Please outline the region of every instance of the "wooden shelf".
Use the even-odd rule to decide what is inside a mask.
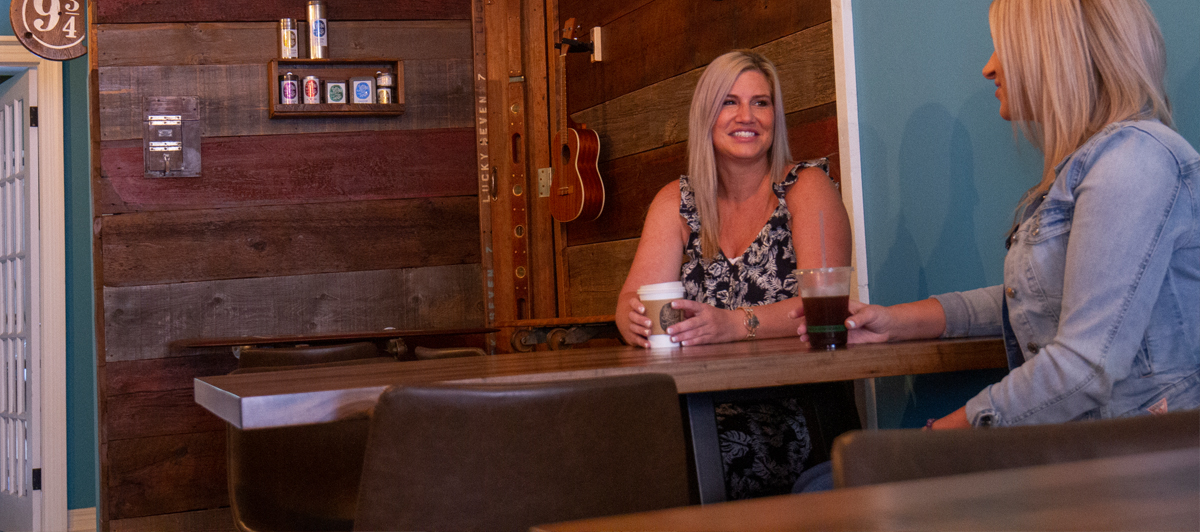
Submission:
[[[404,113],[404,80],[403,61],[388,59],[335,60],[330,59],[272,59],[268,66],[269,118],[280,118],[327,117],[398,116]],[[346,80],[360,76],[375,76],[377,72],[392,73],[395,80],[394,103],[386,104],[280,104],[279,75],[290,71],[301,79],[309,75],[314,75],[321,79]]]

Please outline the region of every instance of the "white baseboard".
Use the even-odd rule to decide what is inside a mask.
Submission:
[[[69,510],[68,513],[69,532],[96,532],[97,528],[96,513],[96,507],[85,508]]]

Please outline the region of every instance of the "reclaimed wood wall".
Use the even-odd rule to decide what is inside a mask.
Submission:
[[[406,112],[400,117],[268,119],[267,62],[275,57],[278,18],[304,18],[302,0],[175,0],[92,0],[90,33],[93,188],[99,343],[98,378],[102,496],[99,510],[104,531],[211,529],[230,526],[224,456],[224,424],[193,403],[192,378],[228,372],[236,362],[227,350],[171,347],[178,340],[210,337],[328,333],[366,329],[481,326],[490,320],[609,315],[634,253],[646,209],[656,190],[685,171],[687,108],[702,67],[718,55],[734,48],[752,48],[773,59],[780,68],[794,159],[832,156],[835,179],[837,140],[830,3],[826,0],[784,2],[700,0],[479,0],[329,1],[330,52],[333,59],[403,59]],[[547,77],[556,22],[574,17],[582,30],[605,28],[605,62],[592,64],[584,53],[569,57],[567,68],[568,111],[602,135],[601,168],[607,190],[606,212],[596,221],[552,224],[543,198],[520,204],[517,190],[532,190],[535,170],[550,166],[554,84]],[[144,179],[142,100],[162,96],[198,96],[202,131],[202,175],[196,178]],[[491,143],[495,200],[479,198],[484,161],[478,160],[479,131]],[[486,47],[486,97],[476,102],[473,56]],[[473,41],[473,16],[487,17],[486,45]],[[528,284],[518,282],[516,258],[527,249]],[[483,130],[475,103],[485,104],[492,128]],[[508,237],[519,224],[528,224],[528,242]],[[484,279],[496,296],[485,309]],[[481,255],[481,236],[495,257]]]
[[[172,0],[92,0],[91,17],[93,199],[100,353],[98,364],[102,493],[99,509],[104,530],[210,528],[229,524],[222,422],[193,403],[192,378],[231,371],[236,363],[229,350],[172,348],[171,342],[192,338],[346,332],[355,330],[475,327],[484,325],[472,75],[470,0],[328,1],[330,56],[334,59],[403,59],[406,112],[400,117],[268,119],[267,62],[276,56],[279,17],[305,18],[303,0]],[[160,96],[199,96],[202,133],[202,176],[194,178],[144,179],[142,99]]]
[[[632,262],[646,210],[658,189],[685,173],[688,112],[692,93],[704,67],[714,58],[732,49],[751,48],[772,60],[779,68],[793,158],[800,160],[830,156],[832,176],[837,179],[837,124],[830,0],[767,1],[675,0],[558,0],[558,20],[573,18],[585,34],[595,25],[603,28],[603,62],[591,63],[587,54],[571,54],[567,63],[568,110],[573,119],[597,131],[601,138],[600,169],[606,188],[605,210],[596,221],[565,223],[565,242],[556,243],[566,280],[560,282],[560,300],[571,316],[612,315],[618,292]]]

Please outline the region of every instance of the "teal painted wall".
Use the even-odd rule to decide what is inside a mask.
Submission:
[[[1200,2],[1184,0],[1148,0],[1162,28],[1168,49],[1168,84],[1177,130],[1195,147],[1200,147],[1200,28]]]
[[[67,345],[68,509],[96,507],[98,499],[98,460],[94,300],[92,254],[92,226],[90,178],[90,135],[88,101],[88,62],[85,56],[64,63],[64,79],[65,167],[66,237]]]
[[[1002,283],[1003,241],[1020,195],[1038,180],[1041,155],[1023,140],[1015,140],[1011,124],[999,118],[994,85],[980,73],[992,52],[987,16],[989,2],[953,0],[853,0],[854,39],[862,156],[863,194],[869,292],[873,303],[892,304],[925,298],[933,294]],[[1200,145],[1200,31],[1200,1],[1150,0],[1168,44],[1168,83],[1178,128],[1194,146]],[[926,418],[947,414],[1004,372],[976,372],[960,374],[883,380],[879,384],[881,426],[920,426]]]
[[[63,63],[65,159],[67,338],[67,381],[68,509],[97,507],[98,479],[98,448],[96,428],[95,349],[92,261],[89,139],[88,110],[88,64],[86,56]],[[0,35],[14,36],[9,19],[9,11],[5,9],[0,12]]]

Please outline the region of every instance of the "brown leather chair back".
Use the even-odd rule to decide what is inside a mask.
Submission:
[[[688,505],[689,499],[685,444],[678,395],[672,378],[665,375],[636,375],[538,384],[395,387],[382,394],[372,417],[355,527],[360,530],[524,531],[535,524]]]
[[[853,431],[836,439],[831,453],[835,487],[846,487],[1064,462],[1200,446],[1200,410],[1169,413],[1164,415],[1042,425],[975,429],[924,431],[912,429],[902,430]]]
[[[363,457],[368,433],[369,418],[364,417],[321,424],[244,431],[230,426],[227,430],[228,485],[234,521],[240,531],[344,531],[352,529]],[[282,360],[309,360],[303,367],[395,362],[393,358],[380,356],[373,343],[347,344],[349,345],[277,349],[244,350],[240,359],[252,365],[233,374],[294,369],[295,365],[277,365]],[[284,356],[278,356],[267,351],[285,351]]]
[[[344,344],[270,348],[242,348],[238,361],[238,368],[294,366],[362,359],[383,356],[380,350],[370,341]]]
[[[365,417],[321,424],[245,431],[232,428],[227,429],[229,489],[234,521],[240,531],[352,531],[369,420]]]

